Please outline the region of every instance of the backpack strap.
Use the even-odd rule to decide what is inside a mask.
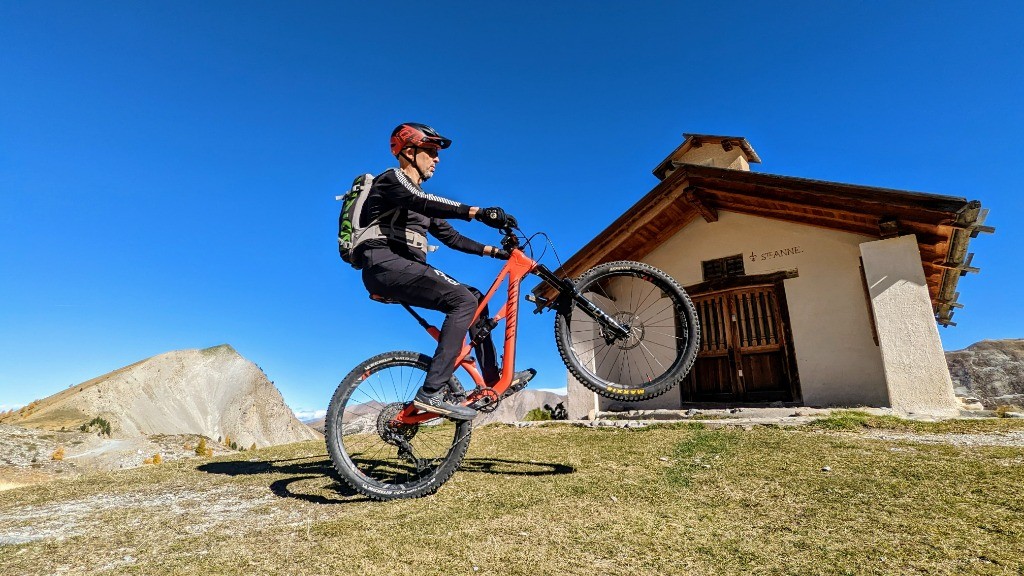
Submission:
[[[401,209],[395,208],[382,214],[373,220],[370,225],[360,230],[353,243],[353,249],[363,242],[374,239],[385,239],[404,244],[426,252],[436,251],[438,247],[429,245],[426,236],[397,225],[398,218],[401,214]],[[390,221],[383,220],[391,215]]]

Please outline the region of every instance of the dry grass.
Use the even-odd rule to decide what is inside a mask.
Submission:
[[[524,429],[493,425],[476,431],[464,467],[433,498],[385,503],[371,502],[349,492],[334,477],[322,446],[314,442],[88,477],[0,492],[0,539],[43,537],[16,545],[0,545],[0,562],[10,574],[50,574],[66,566],[74,573],[149,574],[728,574],[1020,574],[1024,549],[1024,448],[934,446],[870,440],[854,434],[830,432],[829,425],[797,429],[708,429],[692,424],[621,430],[553,426]],[[16,518],[35,518],[25,528]]]

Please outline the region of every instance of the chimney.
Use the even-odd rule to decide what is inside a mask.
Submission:
[[[760,163],[761,160],[745,138],[739,137],[693,134],[684,134],[684,142],[655,168],[653,174],[661,180],[665,180],[678,166],[685,164],[708,166],[727,169],[749,171],[749,163]]]

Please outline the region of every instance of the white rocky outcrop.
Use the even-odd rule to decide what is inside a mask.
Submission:
[[[962,350],[946,352],[945,356],[954,386],[958,395],[978,398],[986,407],[994,407],[1003,404],[1013,404],[1024,405],[1024,339],[1005,339],[1001,340],[982,340]]]
[[[164,353],[109,373],[37,402],[30,412],[12,424],[55,429],[76,427],[97,416],[110,422],[113,438],[128,438],[157,434],[201,434],[213,439],[229,438],[241,447],[262,447],[320,438],[317,433],[299,421],[285,403],[281,394],[258,366],[241,356],[228,344],[200,350],[195,349]]]

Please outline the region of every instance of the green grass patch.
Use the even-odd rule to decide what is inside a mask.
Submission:
[[[676,463],[669,471],[667,476],[670,482],[687,488],[691,485],[693,476],[697,472],[721,464],[726,459],[738,444],[739,436],[743,432],[722,429],[714,430],[695,429],[687,438],[676,445],[673,453]]]
[[[986,418],[952,419],[935,422],[931,422],[907,419],[891,415],[874,415],[855,410],[838,410],[825,417],[815,420],[807,425],[810,428],[841,431],[851,431],[871,429],[940,434],[951,433],[971,434],[1016,431],[1024,431],[1024,419],[1000,418]]]

